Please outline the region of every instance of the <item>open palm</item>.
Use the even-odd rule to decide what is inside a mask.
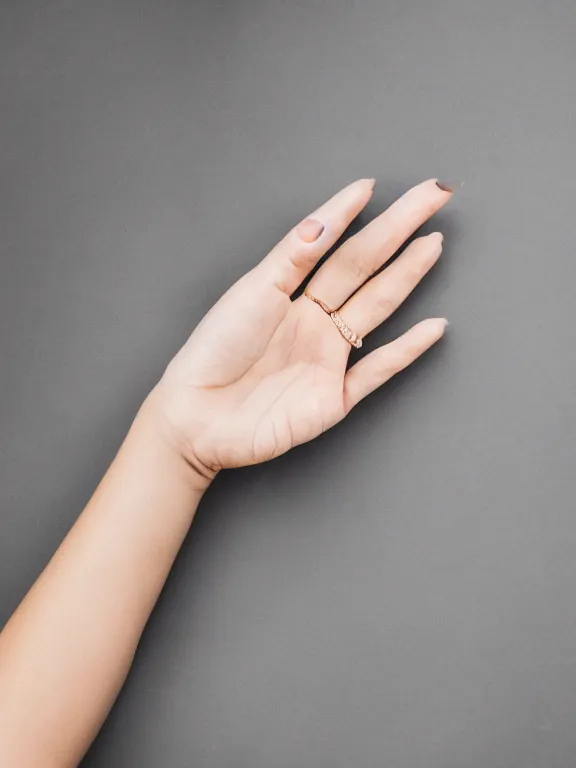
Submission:
[[[164,409],[186,459],[208,475],[222,468],[251,464],[267,460],[315,437],[342,419],[357,402],[414,360],[442,336],[446,323],[442,318],[424,320],[398,339],[366,356],[346,371],[350,346],[324,308],[304,294],[294,301],[290,298],[325,252],[333,245],[371,197],[375,181],[364,178],[346,187],[293,229],[255,268],[238,281],[212,308],[168,368],[158,388]],[[400,304],[437,260],[443,247],[440,233],[417,239],[386,269],[379,271],[405,241],[425,221],[451,198],[450,187],[431,179],[410,190],[360,232],[345,242],[319,269],[306,287],[307,293],[338,312],[345,324],[361,338],[383,322]]]

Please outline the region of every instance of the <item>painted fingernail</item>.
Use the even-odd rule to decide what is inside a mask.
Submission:
[[[317,240],[323,232],[325,228],[321,222],[315,219],[307,218],[300,223],[296,228],[299,236],[304,242],[311,243]]]
[[[457,183],[437,180],[436,184],[443,192],[453,193],[456,188],[461,185]]]

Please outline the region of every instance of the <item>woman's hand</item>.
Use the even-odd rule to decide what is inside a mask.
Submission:
[[[445,320],[425,320],[395,341],[370,354],[345,372],[350,346],[322,306],[304,295],[293,302],[291,296],[321,257],[370,199],[374,182],[364,179],[347,187],[300,224],[252,271],[233,286],[209,313],[171,364],[141,411],[113,463],[90,502],[34,586],[0,634],[0,765],[76,767],[106,716],[129,669],[140,635],[191,523],[202,494],[217,469],[267,460],[321,433],[345,416],[358,401],[416,358],[443,335]],[[344,245],[319,269],[307,286],[308,293],[330,308],[338,307],[345,324],[362,337],[388,317],[438,259],[442,240],[438,234],[415,240],[391,266],[369,279],[394,253],[406,238],[449,199],[451,192],[431,180],[416,187]]]
[[[291,297],[326,251],[333,245],[373,195],[374,179],[363,179],[350,184],[293,229],[256,267],[238,281],[212,308],[171,363],[153,396],[170,428],[171,437],[186,460],[208,480],[220,469],[252,464],[271,459],[315,437],[341,420],[360,400],[413,361],[444,334],[445,319],[426,319],[392,342],[376,350],[345,371],[351,347],[322,306],[304,295],[292,301]],[[393,264],[372,277],[393,255],[407,238],[451,198],[451,187],[431,179],[415,187],[343,245],[324,263],[305,288],[308,293],[339,313],[347,326],[362,338],[390,316],[436,262],[442,250],[442,236],[437,233],[415,240]]]

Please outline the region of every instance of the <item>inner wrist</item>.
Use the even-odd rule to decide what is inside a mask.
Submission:
[[[161,405],[159,393],[154,389],[141,407],[135,419],[131,430],[163,457],[162,461],[170,465],[177,474],[194,490],[201,494],[207,490],[217,473],[213,470],[205,466],[192,455],[185,451]]]

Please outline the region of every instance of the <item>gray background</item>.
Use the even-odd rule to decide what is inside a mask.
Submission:
[[[88,768],[381,768],[569,768],[576,760],[575,324],[574,319],[576,168],[576,6],[569,1],[501,0],[233,1],[17,0],[0,2],[0,329],[0,622],[8,617],[75,519],[111,459],[138,405],[197,321],[230,283],[250,267],[296,222],[347,181],[374,174],[380,183],[363,223],[415,182],[434,175],[466,182],[449,207],[428,227],[446,232],[444,260],[401,311],[368,341],[368,350],[428,315],[445,314],[452,321],[447,338],[430,355],[360,406],[342,426],[270,465],[221,475],[205,500],[148,628],[125,689],[84,764]]]

